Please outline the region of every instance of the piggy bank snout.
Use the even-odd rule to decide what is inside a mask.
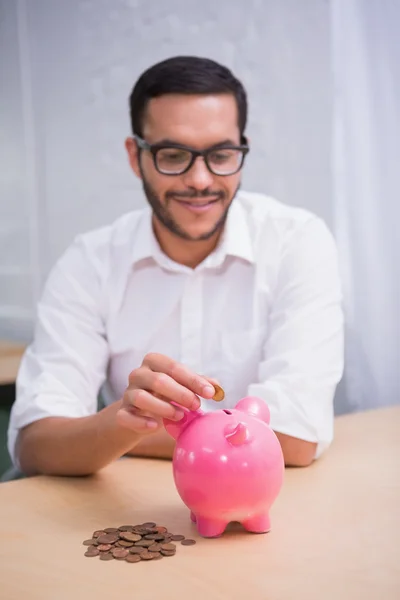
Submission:
[[[226,439],[231,445],[236,446],[240,446],[247,443],[251,441],[251,438],[248,426],[242,422],[232,423],[228,425],[224,429],[224,435]]]

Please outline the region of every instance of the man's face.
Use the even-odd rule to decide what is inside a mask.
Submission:
[[[240,171],[232,175],[224,176],[216,175],[209,171],[202,157],[198,157],[190,169],[181,175],[167,175],[159,173],[155,167],[150,150],[138,150],[136,144],[131,138],[126,143],[131,165],[136,174],[142,179],[144,191],[158,222],[171,232],[181,238],[192,241],[209,239],[222,228],[230,205],[240,185]],[[227,94],[213,95],[174,95],[170,94],[153,99],[148,104],[144,119],[143,138],[148,144],[159,144],[167,141],[197,150],[204,150],[220,144],[240,145],[240,132],[238,126],[238,111],[235,97]]]

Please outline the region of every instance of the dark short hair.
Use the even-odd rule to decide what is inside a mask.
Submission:
[[[132,132],[142,137],[145,112],[148,102],[153,98],[168,94],[232,94],[236,99],[238,110],[238,123],[240,134],[244,134],[247,118],[247,99],[246,92],[242,84],[232,73],[228,68],[210,59],[194,56],[177,56],[165,60],[154,65],[141,74],[132,91],[129,99],[130,113]]]

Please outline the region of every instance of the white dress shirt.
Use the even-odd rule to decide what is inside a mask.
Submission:
[[[150,208],[127,213],[109,226],[78,236],[55,265],[47,281],[38,309],[34,340],[24,355],[18,376],[16,400],[12,408],[8,434],[8,448],[14,464],[18,465],[15,446],[19,429],[35,421],[48,416],[81,417],[95,413],[100,389],[107,404],[119,399],[127,386],[129,373],[140,365],[146,353],[152,351],[165,354],[183,363],[198,373],[218,379],[227,396],[223,403],[201,400],[205,411],[231,407],[244,395],[255,395],[267,401],[271,414],[271,425],[275,431],[317,443],[316,458],[328,447],[333,437],[333,401],[335,389],[343,371],[343,325],[342,300],[336,247],[332,236],[322,220],[305,210],[286,206],[268,196],[241,191],[233,201],[221,241],[213,253],[194,269],[175,263],[162,252],[153,233]]]

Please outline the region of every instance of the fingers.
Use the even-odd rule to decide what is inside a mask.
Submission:
[[[138,409],[143,413],[149,413],[153,419],[153,417],[159,420],[166,419],[175,420],[179,420],[183,418],[184,412],[169,402],[159,397],[156,397],[146,390],[142,389],[129,389],[124,393],[123,404],[127,410]]]
[[[148,368],[141,368],[131,374],[130,381],[132,388],[150,392],[154,399],[161,398],[164,400],[178,404],[190,410],[197,410],[200,406],[200,401],[198,397],[194,392],[180,384],[170,376],[163,372],[154,372]],[[142,403],[145,398],[149,399],[147,395],[142,397],[138,400],[139,404],[135,403],[138,407]],[[158,403],[150,402],[152,406],[158,406]]]
[[[133,410],[128,410],[124,407],[120,408],[116,415],[117,422],[122,426],[137,432],[138,433],[149,433],[157,431],[161,426],[162,424],[154,418],[142,415],[139,411],[137,413]]]
[[[164,373],[177,383],[194,393],[204,398],[211,399],[215,392],[214,388],[207,379],[193,372],[185,366],[178,362],[164,355],[155,353],[149,353],[145,358],[143,362],[143,366],[147,366],[151,371],[158,373]],[[187,405],[182,403],[185,407]]]
[[[220,384],[218,380],[214,378],[208,377],[206,377],[207,381],[213,385],[213,386],[216,385],[220,386]]]
[[[139,433],[149,433],[161,427],[164,419],[179,421],[184,415],[184,411],[180,407],[190,410],[197,410],[200,406],[199,396],[211,399],[215,393],[215,389],[211,383],[215,382],[193,372],[187,367],[168,357],[157,353],[149,353],[145,357],[141,366],[129,375],[129,385],[124,394],[121,408],[117,414],[117,419],[120,424]]]

